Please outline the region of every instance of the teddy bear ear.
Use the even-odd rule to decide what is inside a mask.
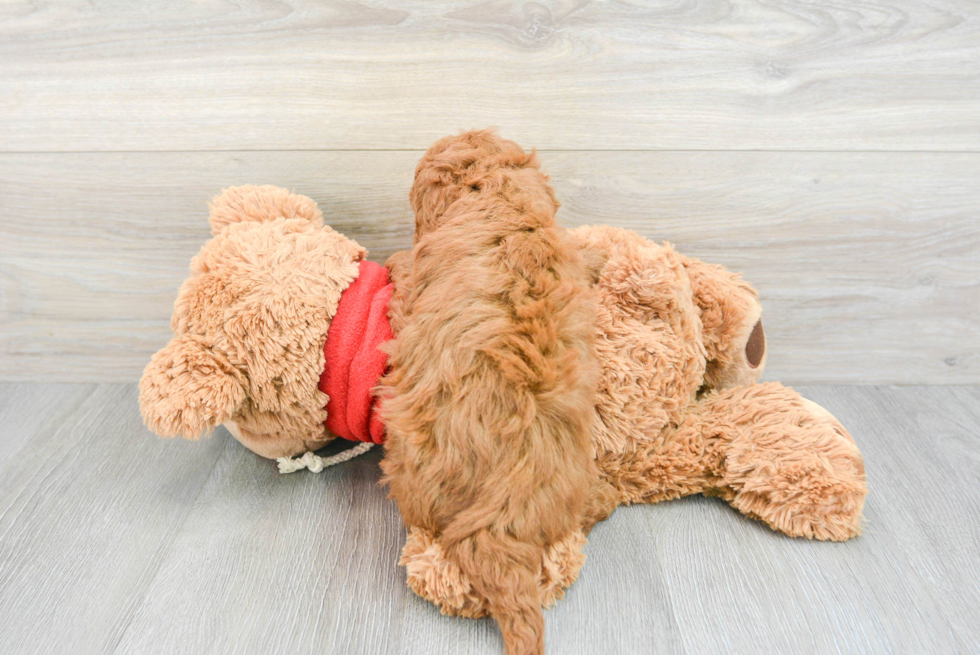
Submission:
[[[317,226],[322,226],[322,215],[315,202],[305,196],[293,194],[282,188],[270,185],[256,186],[247,185],[227,188],[209,202],[212,234],[216,235],[230,224],[248,221],[269,221],[281,218],[302,218]]]
[[[207,346],[201,336],[184,334],[173,338],[168,345],[154,355],[144,372],[140,382],[139,402],[144,422],[154,432],[163,437],[181,436],[188,439],[195,439],[230,419],[245,400],[244,376],[222,355]]]

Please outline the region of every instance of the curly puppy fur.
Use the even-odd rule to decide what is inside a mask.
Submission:
[[[214,236],[191,262],[191,274],[180,289],[171,322],[176,337],[149,362],[140,381],[140,407],[148,428],[163,436],[194,439],[223,423],[244,445],[260,455],[271,458],[314,450],[334,438],[325,427],[327,397],[317,387],[324,365],[324,340],[342,293],[358,275],[358,263],[367,253],[362,247],[322,223],[321,213],[312,200],[273,186],[230,187],[212,201],[210,221]]]
[[[657,244],[627,230],[605,226],[585,226],[569,231],[588,267],[597,299],[596,356],[601,368],[592,443],[601,482],[593,490],[583,532],[619,504],[652,503],[698,493],[721,497],[741,512],[791,536],[828,540],[845,540],[859,534],[862,508],[867,491],[862,456],[850,435],[830,413],[778,383],[756,384],[765,366],[765,344],[756,292],[741,277],[722,268],[680,255],[668,244]],[[422,528],[410,528],[402,558],[411,588],[449,614],[474,617],[486,615],[486,604],[473,592],[470,578],[446,558],[439,544]],[[582,560],[579,551],[558,545],[548,551],[546,569],[554,573],[538,578],[543,603],[549,604],[576,578]],[[403,270],[405,255],[399,252],[389,260]]]
[[[441,140],[429,150],[418,165],[411,198],[416,214],[416,242],[411,261],[400,260],[395,268],[396,290],[391,302],[392,321],[400,331],[390,346],[390,372],[382,382],[383,408],[388,434],[383,471],[406,524],[434,536],[449,567],[456,567],[469,582],[459,594],[481,600],[474,603],[498,620],[508,653],[543,653],[542,577],[574,578],[574,573],[546,573],[556,547],[581,565],[582,528],[597,475],[590,442],[598,374],[593,356],[594,312],[585,266],[553,218],[558,204],[534,153],[527,154],[516,144],[483,130]],[[419,543],[420,554],[432,544]]]

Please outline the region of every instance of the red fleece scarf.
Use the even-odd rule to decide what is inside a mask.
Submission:
[[[326,364],[319,382],[319,389],[328,395],[326,427],[336,436],[351,440],[382,443],[384,436],[384,427],[377,413],[377,399],[371,392],[385,372],[387,355],[378,348],[393,337],[388,318],[388,307],[393,288],[386,268],[374,262],[363,260],[359,262],[359,275],[342,294],[337,311],[331,322],[324,348]]]

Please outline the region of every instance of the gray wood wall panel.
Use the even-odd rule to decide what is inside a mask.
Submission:
[[[215,2],[66,2],[15,0],[0,7],[0,151],[323,149],[425,149],[435,138],[459,129],[497,123],[520,142],[555,149],[717,149],[978,150],[980,136],[980,14],[969,0],[885,0],[840,4],[802,2],[760,3],[747,0],[695,3],[649,3],[511,0],[426,2],[315,0]]]
[[[397,511],[378,484],[378,450],[319,474],[277,475],[274,464],[249,453],[222,430],[199,443],[155,439],[140,423],[134,385],[53,385],[0,383],[0,398],[23,399],[25,408],[50,406],[48,421],[11,422],[0,400],[0,416],[22,434],[33,459],[17,457],[0,479],[0,649],[5,653],[249,653],[398,654],[501,653],[502,644],[493,623],[446,617],[410,592],[396,560],[405,535]],[[980,387],[817,387],[798,389],[834,413],[851,432],[864,453],[870,490],[863,535],[843,544],[790,540],[744,517],[719,500],[696,497],[649,506],[622,507],[592,532],[581,577],[546,617],[550,653],[601,653],[976,652],[980,639],[980,499],[975,492],[980,475]]]
[[[682,152],[545,152],[540,153],[564,205],[558,215],[566,226],[600,222],[627,227],[653,239],[673,241],[681,251],[744,272],[762,294],[770,352],[768,378],[795,383],[974,383],[980,381],[980,154],[906,153]],[[412,219],[407,197],[418,152],[233,152],[221,153],[0,154],[0,379],[127,381],[136,379],[151,354],[169,339],[169,319],[177,287],[186,276],[188,262],[209,236],[206,201],[223,187],[241,183],[274,183],[313,197],[322,206],[327,222],[370,249],[378,262],[411,243]]]

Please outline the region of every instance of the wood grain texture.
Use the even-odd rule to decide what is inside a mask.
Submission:
[[[274,652],[381,653],[398,634],[391,628],[408,592],[395,555],[405,540],[397,510],[378,487],[378,457],[376,453],[326,471],[322,475],[280,476],[274,462],[262,460],[228,439],[223,455],[136,613],[116,653],[237,652]]]
[[[602,222],[632,229],[649,238],[674,242],[681,251],[741,271],[762,293],[770,352],[767,377],[793,383],[980,383],[980,154],[895,153],[542,152],[563,206],[558,217],[567,226]],[[0,379],[131,381],[137,378],[150,355],[170,338],[169,318],[178,285],[186,277],[188,262],[208,238],[206,201],[223,187],[243,183],[273,183],[310,195],[322,206],[327,222],[368,248],[377,262],[411,243],[412,219],[407,197],[418,152],[134,153],[0,155]]]
[[[0,384],[0,429],[24,434],[35,461],[8,463],[0,480],[0,648],[5,653],[112,653],[287,653],[436,655],[503,652],[493,623],[446,617],[406,589],[403,570],[394,565],[405,535],[395,508],[378,485],[378,450],[320,474],[277,475],[274,464],[245,451],[221,429],[210,442],[158,441],[141,428],[133,385]],[[980,387],[832,387],[802,387],[798,390],[835,414],[851,431],[864,453],[870,489],[863,536],[840,545],[786,538],[742,516],[717,499],[697,498],[620,509],[593,531],[586,552],[589,559],[566,598],[546,613],[549,653],[854,652],[975,652],[980,641],[980,503],[975,491],[980,477]],[[47,406],[48,421],[33,421],[34,409]],[[12,400],[24,403],[22,416],[11,411]]]
[[[980,644],[980,584],[980,501],[972,491],[980,477],[980,392],[977,388],[897,387],[866,389],[843,387],[799,388],[800,392],[832,411],[853,434],[864,454],[870,492],[866,505],[863,535],[843,546],[778,537],[758,523],[748,523],[720,501],[698,497],[657,507],[647,513],[649,538],[654,544],[687,652],[747,652],[749,644],[762,644],[763,652],[944,652],[975,652]]]
[[[444,133],[495,123],[520,142],[553,149],[701,149],[980,150],[980,14],[969,0],[879,0],[857,3],[720,1],[665,3],[591,2],[584,0],[408,1],[296,0],[237,3],[13,0],[0,7],[0,151],[375,149],[423,149]]]
[[[370,249],[377,262],[411,242],[407,194],[416,159],[434,139],[461,129],[498,124],[505,136],[539,150],[561,198],[565,226],[608,222],[744,273],[762,293],[770,353],[767,378],[790,382],[980,384],[980,12],[970,0],[876,0],[847,4],[738,0],[668,3],[481,0],[249,0],[245,2],[7,0],[0,13],[0,380],[132,382],[169,335],[169,311],[190,259],[207,238],[206,200],[227,185],[274,183],[314,197],[329,223]],[[133,384],[0,384],[0,653],[450,653],[503,652],[493,623],[448,618],[410,593],[396,562],[404,535],[396,510],[377,485],[379,451],[320,474],[278,476],[273,465],[244,450],[222,429],[202,443],[157,440],[142,426]],[[864,536],[842,545],[784,539],[715,500],[700,498],[619,510],[592,533],[581,578],[546,617],[550,653],[980,652],[980,387],[823,387],[799,389],[840,417],[864,451],[871,490]]]
[[[63,387],[1,385],[0,392],[15,398],[26,394],[44,402],[22,403],[19,420],[29,421],[32,408],[49,417],[24,444],[17,456],[4,461],[0,497],[0,615],[4,627],[0,632],[0,652],[8,653],[93,652],[112,652],[171,545],[229,435],[195,444],[152,438],[140,420],[134,385],[84,385],[66,398]],[[5,411],[3,430],[21,430]]]
[[[42,388],[31,385],[0,385],[0,474],[4,473],[8,467],[14,466],[18,456],[30,440],[34,438],[37,432],[45,430],[46,423],[50,421],[55,425],[64,420],[61,412],[70,411],[88,394],[85,385],[73,384],[49,384]],[[21,456],[21,461],[33,455],[25,453]]]

